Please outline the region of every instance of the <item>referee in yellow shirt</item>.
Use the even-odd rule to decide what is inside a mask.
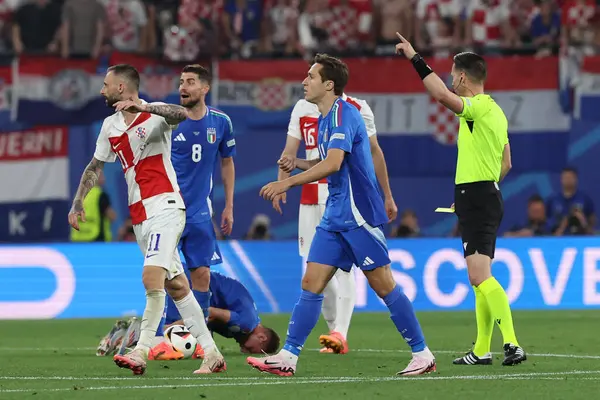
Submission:
[[[503,336],[505,355],[502,365],[516,365],[526,360],[526,354],[517,342],[508,298],[505,291],[491,273],[491,264],[494,256],[497,233],[503,214],[503,200],[498,184],[506,175],[511,167],[510,147],[507,132],[508,124],[505,114],[492,98],[484,93],[484,84],[487,73],[485,60],[479,55],[469,52],[460,53],[455,56],[451,74],[454,93],[449,90],[444,83],[431,69],[407,40],[397,33],[400,41],[396,46],[396,52],[403,55],[411,61],[429,93],[439,102],[461,118],[457,144],[458,150],[455,184],[455,210],[459,223],[470,282],[475,292],[476,304],[477,340],[472,350],[464,356],[454,360],[453,364],[466,365],[488,365],[493,362],[490,350],[494,321],[498,324]]]

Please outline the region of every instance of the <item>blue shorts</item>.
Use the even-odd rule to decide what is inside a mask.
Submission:
[[[218,246],[213,224],[211,220],[200,222],[187,222],[180,240],[179,246],[184,256],[187,268],[192,270],[201,267],[207,267],[218,264],[222,262],[222,257]]]
[[[349,272],[354,264],[362,270],[372,270],[390,264],[386,240],[381,226],[377,227],[371,227],[366,224],[362,226],[348,231],[337,232],[327,231],[318,226],[314,236],[307,261],[333,266]]]

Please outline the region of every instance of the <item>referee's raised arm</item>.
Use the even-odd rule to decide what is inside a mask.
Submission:
[[[396,54],[402,54],[411,61],[414,67],[423,81],[426,88],[432,97],[456,114],[460,114],[463,110],[464,106],[463,101],[459,96],[449,90],[446,85],[441,79],[427,64],[423,58],[417,53],[409,42],[400,34],[396,33],[400,41],[396,46]],[[459,86],[463,84],[464,75],[455,83],[453,78],[453,87],[456,91],[457,87],[455,85]],[[483,93],[483,85],[481,85],[481,93]],[[469,94],[470,97],[476,94]]]
[[[495,252],[497,234],[504,212],[503,200],[498,183],[505,177],[511,167],[510,148],[508,138],[508,124],[505,114],[492,97],[483,93],[487,72],[485,60],[475,53],[466,52],[455,55],[451,73],[453,93],[433,71],[405,38],[397,33],[400,43],[396,45],[396,52],[410,60],[431,96],[456,114],[460,119],[457,145],[458,149],[455,182],[454,201],[470,283],[474,289],[476,301],[477,339],[471,352],[454,360],[453,364],[470,365],[486,365],[492,363],[491,340],[494,322],[498,324],[503,335],[504,355],[503,365],[516,365],[528,358],[516,339],[508,297],[503,288],[491,274],[491,265]]]

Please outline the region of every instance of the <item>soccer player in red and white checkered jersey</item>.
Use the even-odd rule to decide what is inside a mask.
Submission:
[[[355,283],[353,270],[349,273],[339,269],[323,291],[324,298],[322,312],[330,333],[320,336],[320,341],[323,346],[321,353],[348,353],[347,336],[355,301]],[[289,123],[286,144],[281,156],[296,157],[301,142],[305,143],[307,161],[319,158],[317,143],[319,110],[316,105],[302,99],[294,106]],[[302,186],[299,214],[299,250],[304,266],[316,229],[323,215],[328,194],[327,179]],[[386,211],[390,222],[397,218],[397,208],[392,195],[384,155],[378,143],[373,112],[365,100],[349,97],[344,94],[342,98],[359,110],[365,122],[371,146],[371,151],[378,180],[384,194]],[[286,204],[286,194],[284,193],[273,200],[273,207],[282,214],[280,201]],[[279,169],[278,181],[286,178],[290,175]]]
[[[185,225],[185,207],[171,161],[171,141],[172,127],[188,117],[187,111],[183,106],[160,103],[147,103],[138,97],[140,78],[136,69],[129,65],[122,64],[110,67],[106,75],[101,93],[105,98],[108,106],[114,107],[116,112],[104,120],[97,142],[94,156],[84,171],[68,219],[73,228],[79,230],[79,219],[85,221],[82,201],[97,181],[105,162],[113,162],[118,158],[121,163],[128,187],[128,202],[136,239],[145,257],[142,278],[146,293],[146,305],[141,324],[141,334],[135,349],[125,355],[115,355],[114,360],[119,367],[131,369],[136,374],[143,374],[146,368],[146,360],[165,307],[165,287],[173,299],[187,326],[205,351],[205,357],[201,367],[196,373],[220,372],[226,369],[225,361],[214,342],[206,324],[202,309],[192,293],[181,262],[177,245]]]

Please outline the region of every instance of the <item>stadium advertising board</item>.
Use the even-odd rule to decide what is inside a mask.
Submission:
[[[14,319],[112,317],[142,313],[144,305],[144,290],[140,281],[142,258],[136,243],[112,244],[73,244],[0,247],[0,319]],[[600,304],[600,238],[548,238],[544,239],[504,239],[499,241],[494,264],[494,273],[506,290],[513,309],[574,309],[597,308]],[[389,245],[394,277],[419,311],[444,310],[469,310],[474,308],[474,298],[468,282],[459,239],[414,239],[410,240],[390,240]],[[224,264],[215,266],[215,270],[241,280],[251,292],[260,312],[291,312],[299,294],[302,262],[297,254],[297,242],[248,242],[230,241],[221,243]],[[363,274],[357,273],[357,311],[386,311],[385,306],[369,288]]]

